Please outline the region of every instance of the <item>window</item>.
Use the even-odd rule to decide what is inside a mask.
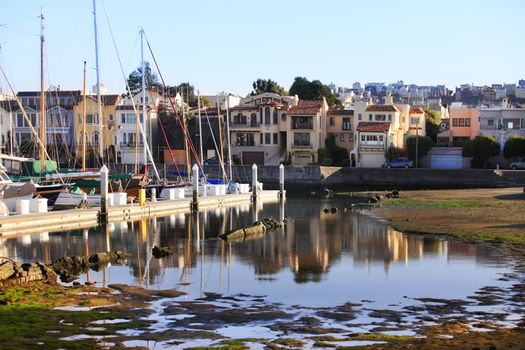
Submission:
[[[269,144],[271,144],[271,135],[273,134],[269,133],[265,133],[264,135],[265,135],[264,143],[268,145]]]
[[[494,126],[494,124],[495,124],[493,119],[488,119],[487,121],[487,125],[490,126]]]
[[[330,117],[329,121],[329,125],[332,126],[336,125],[335,124],[335,119],[334,117]]]
[[[361,121],[362,119],[362,115],[360,112],[358,115],[358,120]]]
[[[513,122],[508,122],[507,127],[509,129],[513,129],[514,127],[514,126]]]
[[[111,114],[109,114],[109,121],[113,121],[113,115]]]
[[[313,129],[313,121],[311,117],[303,116],[295,116],[293,117],[293,121],[292,128],[295,129]]]
[[[285,122],[286,120],[287,114],[286,113],[282,113],[281,117],[281,121]]]
[[[270,109],[269,107],[265,107],[265,118],[264,123],[267,125],[271,124],[271,114]]]
[[[417,117],[411,117],[410,119],[410,123],[413,125],[418,125],[419,123],[419,118]]]
[[[273,133],[273,144],[278,144],[278,133]]]
[[[277,108],[274,108],[273,113],[273,124],[277,124],[278,122],[278,113]]]
[[[375,121],[386,121],[386,115],[382,114],[376,114],[375,117]]]
[[[94,118],[93,114],[87,114],[86,117],[86,123],[89,124],[93,124],[94,122]]]
[[[247,116],[246,116],[241,113],[240,113],[234,116],[234,125],[238,125],[242,124],[245,125],[247,121]]]
[[[453,126],[458,126],[458,118],[453,118],[452,123],[453,121]]]
[[[351,130],[350,119],[351,118],[343,118],[342,123],[342,130]]]
[[[353,135],[354,137],[353,133],[349,133],[348,135],[349,137],[348,138],[348,142],[353,142]]]
[[[465,118],[465,125],[466,127],[470,127],[470,118]]]
[[[369,121],[372,121],[373,117],[370,113],[369,117]]]
[[[260,136],[260,140],[259,144],[262,145],[263,143],[263,135],[261,132]]]
[[[465,126],[465,122],[464,118],[459,118],[459,125],[460,127]]]
[[[340,140],[340,142],[344,142],[345,140],[345,134],[340,134],[339,138]]]
[[[94,132],[93,135],[93,144],[98,145],[99,143],[99,134],[98,132]]]
[[[388,121],[392,121],[392,116],[390,113],[388,116]]]
[[[308,133],[294,133],[294,145],[299,146],[310,146],[310,134]]]

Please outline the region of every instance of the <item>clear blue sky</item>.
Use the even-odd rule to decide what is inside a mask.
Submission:
[[[523,43],[525,0],[450,0],[432,1],[410,0],[379,0],[373,1],[335,0],[313,1],[306,0],[184,1],[141,1],[97,0],[100,47],[101,79],[111,92],[123,92],[124,85],[104,10],[105,5],[127,76],[140,64],[139,28],[143,27],[155,53],[163,75],[170,85],[188,80],[205,95],[224,90],[242,95],[251,91],[251,83],[258,78],[271,78],[288,89],[296,76],[318,79],[327,84],[333,82],[341,86],[349,86],[356,81],[363,83],[371,81],[392,82],[402,79],[405,83],[428,84],[446,84],[449,88],[464,83],[482,84],[512,82],[525,78],[525,47]],[[46,85],[60,85],[62,89],[82,89],[82,61],[88,61],[88,86],[95,84],[92,0],[3,1],[0,13],[0,64],[7,69],[9,77],[18,90],[39,90],[39,7],[44,6],[46,44]],[[6,82],[0,77],[0,88],[7,90]],[[145,60],[152,61],[148,52]]]

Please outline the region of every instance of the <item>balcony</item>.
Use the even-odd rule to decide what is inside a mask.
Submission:
[[[360,143],[362,144],[359,144],[359,151],[362,152],[372,152],[383,153],[385,152],[385,148],[384,144]]]
[[[234,123],[230,125],[231,130],[232,129],[243,129],[258,128],[260,125],[260,123],[256,121],[255,122],[245,123]]]
[[[313,149],[313,145],[309,143],[292,143],[291,148],[294,149]]]
[[[292,129],[305,129],[312,130],[313,128],[313,122],[302,123],[298,122],[294,122],[292,125]]]
[[[134,142],[119,142],[120,148],[132,148],[136,147],[136,143]],[[140,147],[144,146],[143,145],[143,142],[141,142],[137,145]]]

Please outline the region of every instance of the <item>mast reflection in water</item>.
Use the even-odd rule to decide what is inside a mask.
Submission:
[[[399,233],[373,218],[348,212],[326,213],[322,210],[329,207],[343,208],[346,202],[340,199],[287,199],[284,209],[279,203],[259,204],[257,208],[246,205],[233,208],[219,208],[194,214],[178,214],[167,217],[105,225],[87,230],[35,234],[11,238],[0,238],[0,254],[22,262],[42,261],[48,263],[62,256],[86,255],[109,250],[122,250],[130,252],[133,256],[123,265],[114,264],[103,270],[82,276],[80,282],[93,281],[101,285],[123,283],[158,289],[177,288],[188,293],[187,298],[201,297],[203,292],[216,292],[226,294],[264,295],[271,301],[309,306],[324,306],[337,305],[350,300],[374,300],[379,306],[398,302],[404,297],[423,297],[462,298],[499,277],[508,267],[508,261],[501,261],[497,253],[481,246]],[[220,234],[266,217],[282,220],[285,213],[288,223],[286,227],[261,238],[237,243],[228,243],[215,238]],[[174,254],[161,259],[154,259],[151,252],[154,245],[172,247]]]

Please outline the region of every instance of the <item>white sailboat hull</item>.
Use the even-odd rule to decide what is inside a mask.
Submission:
[[[64,191],[59,194],[57,199],[53,208],[56,209],[66,209],[75,208],[79,206],[83,200],[85,195],[83,194],[78,194]],[[100,195],[87,195],[86,198],[87,201],[90,206],[100,206]]]

